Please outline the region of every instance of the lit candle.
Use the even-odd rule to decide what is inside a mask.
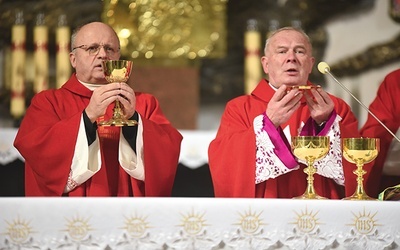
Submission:
[[[11,92],[10,107],[10,113],[14,118],[19,119],[24,115],[25,109],[25,62],[26,52],[25,48],[26,44],[26,28],[24,24],[23,16],[23,12],[17,12],[15,24],[12,28],[12,41],[11,64],[11,83],[10,88]]]
[[[257,21],[253,19],[248,21],[247,32],[246,30],[244,40],[245,50],[244,66],[245,84],[245,89],[244,87],[245,94],[250,94],[261,79],[262,77],[262,71],[260,59],[261,55],[260,56],[261,44],[261,35],[257,27]]]
[[[34,92],[39,93],[40,91],[48,89],[48,70],[49,66],[48,45],[48,28],[44,24],[44,15],[42,14],[37,15],[36,25],[34,28],[34,64],[35,68],[34,87]]]
[[[59,88],[69,79],[71,72],[71,67],[69,59],[70,43],[70,29],[67,25],[66,15],[60,15],[58,25],[56,32],[56,44],[57,48],[56,57],[56,87]]]

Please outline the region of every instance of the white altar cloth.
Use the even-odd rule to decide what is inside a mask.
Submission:
[[[216,135],[216,131],[210,130],[212,131],[206,130],[180,130],[179,132],[182,134],[183,138],[181,145],[181,150],[179,160],[179,162],[189,168],[194,169],[200,167],[205,164],[208,164],[208,149],[210,142],[214,139]]]
[[[203,249],[361,249],[365,250],[388,249],[396,249],[400,244],[400,203],[388,201],[301,200],[280,199],[167,198],[0,198],[0,249]]]

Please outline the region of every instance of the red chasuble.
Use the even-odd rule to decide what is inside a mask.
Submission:
[[[265,112],[269,101],[275,92],[269,85],[266,80],[262,80],[251,94],[232,99],[226,106],[216,137],[211,143],[209,149],[209,163],[216,197],[240,197],[291,198],[302,195],[305,191],[307,184],[306,175],[303,171],[305,165],[301,165],[300,169],[272,178],[255,185],[256,153],[256,139],[253,124],[254,119]],[[355,191],[356,185],[356,177],[352,172],[356,167],[343,159],[345,183],[344,187],[337,184],[334,180],[315,174],[314,181],[316,193],[327,198],[341,198],[352,195]],[[342,119],[340,123],[340,130],[342,138],[351,137],[360,137],[358,130],[358,122],[347,104],[342,100],[330,95],[335,105],[335,111]],[[299,128],[310,118],[310,113],[304,99],[301,105],[288,122],[281,125],[282,129],[290,126],[290,136],[299,136]]]
[[[379,193],[383,191],[385,188],[400,184],[400,176],[394,176],[384,175],[382,172],[383,167],[387,157],[389,148],[392,141],[393,137],[377,120],[370,115],[368,115],[367,121],[361,129],[361,134],[365,137],[380,138],[380,151],[375,161],[375,164],[369,179],[367,189],[371,196],[377,197]],[[395,70],[386,76],[384,80],[381,84],[378,89],[376,98],[374,99],[369,108],[395,135],[400,126],[400,103],[398,99],[400,96],[400,70]]]
[[[34,96],[19,129],[14,144],[25,160],[25,190],[27,196],[62,196],[69,175],[82,114],[89,102],[92,92],[80,83],[74,73],[69,80],[60,89],[44,91]],[[118,163],[118,147],[120,132],[120,127],[97,128],[100,141],[102,163],[101,170],[88,180],[65,195],[74,196],[170,196],[171,194],[180,152],[181,135],[165,118],[156,99],[152,95],[141,93],[136,93],[136,108],[142,119],[143,129],[143,147],[145,174],[145,181],[139,181],[127,174]],[[110,105],[104,119],[109,119],[112,115],[112,107]]]

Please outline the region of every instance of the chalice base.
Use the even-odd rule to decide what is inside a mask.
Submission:
[[[376,199],[371,197],[364,193],[356,193],[358,192],[355,193],[351,196],[344,198],[342,199],[345,200],[378,200]]]
[[[295,199],[313,199],[322,200],[326,200],[327,198],[320,196],[316,194],[304,193],[303,195],[296,197],[292,198]]]
[[[125,126],[134,126],[138,125],[138,122],[135,120],[129,120],[124,117],[123,112],[121,108],[120,103],[119,101],[116,101],[113,110],[113,115],[111,119],[107,121],[102,121],[97,124],[100,126],[116,126],[120,127]]]
[[[135,126],[139,123],[138,122],[134,120],[118,119],[109,119],[111,120],[101,122],[97,125],[102,126],[116,126],[120,127],[125,126]]]

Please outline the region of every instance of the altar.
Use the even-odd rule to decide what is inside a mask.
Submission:
[[[176,249],[350,249],[398,249],[400,242],[400,203],[388,201],[303,200],[279,199],[197,198],[87,198],[0,198],[0,249]]]

